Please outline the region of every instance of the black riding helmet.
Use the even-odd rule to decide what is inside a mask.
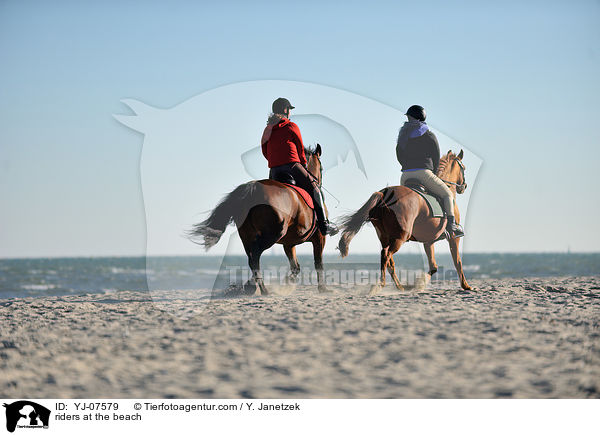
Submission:
[[[420,121],[425,121],[426,117],[426,113],[424,108],[422,106],[418,105],[414,105],[409,108],[405,114],[410,116]]]
[[[283,114],[285,110],[285,109],[290,108],[288,109],[292,109],[296,108],[292,105],[288,99],[280,97],[275,100],[272,104],[272,112],[277,114]]]

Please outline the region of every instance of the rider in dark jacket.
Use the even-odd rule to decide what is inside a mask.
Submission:
[[[319,231],[324,235],[328,234],[333,235],[337,233],[337,229],[326,218],[321,198],[321,193],[317,181],[307,170],[307,162],[304,151],[304,147],[298,126],[293,122],[289,120],[290,110],[295,108],[286,98],[279,98],[272,103],[272,112],[262,136],[261,143],[262,153],[268,161],[268,165],[270,169],[269,178],[285,182],[292,181],[298,186],[304,189],[309,193],[313,200]]]
[[[446,184],[436,175],[438,170],[440,157],[439,145],[436,136],[429,129],[425,122],[426,116],[424,108],[417,105],[412,105],[405,114],[409,120],[404,124],[399,133],[396,150],[397,158],[402,166],[401,184],[404,185],[407,179],[416,179],[434,194],[441,198],[447,218],[447,230],[455,237],[463,237],[464,233],[461,227],[455,222],[454,205],[454,196]]]

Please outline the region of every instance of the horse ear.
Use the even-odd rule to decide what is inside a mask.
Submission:
[[[457,159],[462,160],[462,159],[464,155],[464,153],[462,149],[461,150],[459,154],[458,153]]]
[[[320,157],[322,154],[322,150],[320,144],[317,143],[317,145],[314,153],[318,156]]]

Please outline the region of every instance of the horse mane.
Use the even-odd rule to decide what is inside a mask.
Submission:
[[[304,147],[305,154],[310,155],[314,154],[315,148],[313,147]]]
[[[446,169],[448,165],[456,156],[450,149],[447,154],[440,158],[437,174],[435,174],[439,177],[443,174]]]

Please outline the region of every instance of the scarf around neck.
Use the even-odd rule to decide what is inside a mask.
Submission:
[[[416,120],[412,121],[405,122],[400,130],[397,142],[397,144],[401,149],[405,149],[407,143],[409,139],[419,137],[423,135],[428,131],[428,127],[426,123],[421,121]]]

